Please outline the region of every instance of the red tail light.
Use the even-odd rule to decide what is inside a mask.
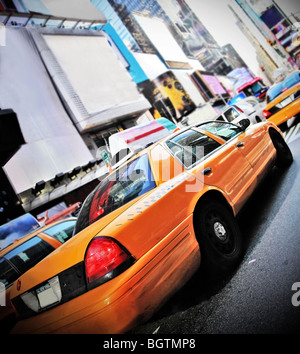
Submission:
[[[235,108],[237,109],[239,113],[244,113],[244,112],[241,108],[237,107]]]
[[[123,264],[126,265],[125,269],[133,262],[128,263],[132,258],[126,249],[124,248],[116,241],[108,237],[97,237],[92,240],[88,247],[85,257],[85,270],[86,274],[87,282],[90,283],[110,273],[115,270]],[[103,279],[103,282],[110,279],[112,276],[111,274],[107,279]]]
[[[267,118],[271,116],[271,112],[267,111],[268,110],[263,110],[263,114],[265,118]]]

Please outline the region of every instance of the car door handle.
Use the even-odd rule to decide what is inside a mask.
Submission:
[[[242,142],[240,142],[235,145],[238,147],[243,147],[244,145],[244,143]]]
[[[202,174],[205,175],[209,175],[212,171],[213,170],[209,167],[205,168],[203,171],[202,169]]]

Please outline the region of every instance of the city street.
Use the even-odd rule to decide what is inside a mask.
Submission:
[[[148,323],[135,329],[132,333],[161,334],[207,334],[218,333],[229,334],[236,333],[259,334],[300,333],[300,307],[293,305],[299,305],[299,297],[297,285],[291,290],[294,283],[300,282],[300,259],[299,255],[300,245],[299,216],[300,184],[300,134],[298,124],[285,133],[288,142],[294,156],[294,162],[287,171],[279,171],[275,167],[246,206],[239,217],[239,224],[243,234],[246,248],[244,259],[236,271],[225,279],[209,279],[200,272],[155,315]]]
[[[262,1],[216,0],[207,2],[196,0],[24,0],[0,0],[0,311],[0,332],[21,334],[124,334],[134,340],[103,340],[102,349],[146,349],[146,343],[135,338],[149,338],[147,349],[187,349],[195,349],[196,337],[203,339],[208,334],[300,334],[300,1],[266,0]],[[163,341],[153,345],[153,336]],[[94,345],[101,349],[98,335]]]

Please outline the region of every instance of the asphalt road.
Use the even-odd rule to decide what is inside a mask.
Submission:
[[[268,334],[300,333],[300,306],[292,305],[292,295],[300,305],[300,295],[292,287],[294,283],[300,282],[300,134],[294,129],[289,138],[288,142],[294,156],[294,162],[285,172],[274,168],[244,208],[238,220],[245,241],[245,256],[239,267],[231,274],[224,278],[212,279],[206,274],[197,273],[149,322],[134,329],[131,333],[160,334]]]

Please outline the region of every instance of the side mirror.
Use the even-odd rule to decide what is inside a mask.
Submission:
[[[250,126],[250,120],[248,119],[243,119],[238,123],[244,131],[245,130]]]

